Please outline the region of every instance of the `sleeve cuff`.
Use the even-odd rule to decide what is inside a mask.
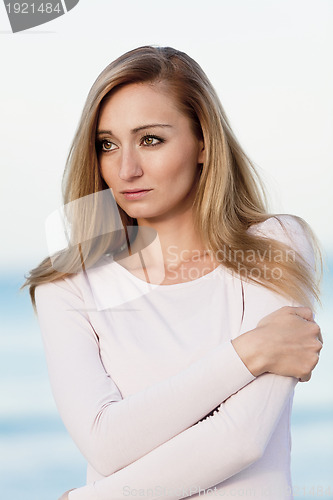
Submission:
[[[229,342],[229,349],[228,349],[231,361],[230,366],[230,378],[237,377],[238,380],[242,380],[244,382],[243,386],[245,386],[256,378],[247,367],[241,359],[233,345],[231,339]]]

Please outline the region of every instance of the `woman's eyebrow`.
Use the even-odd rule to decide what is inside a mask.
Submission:
[[[131,130],[131,133],[134,134],[141,130],[149,128],[160,127],[172,127],[172,125],[168,124],[146,124],[148,125],[143,125],[135,128]],[[99,130],[98,132],[97,130],[97,135],[107,134],[112,135],[112,134],[111,130]]]

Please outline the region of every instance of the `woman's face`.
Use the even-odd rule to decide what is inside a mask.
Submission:
[[[203,163],[204,159],[203,142],[196,138],[191,128],[190,120],[178,110],[174,101],[160,86],[143,83],[132,83],[116,90],[101,108],[97,129],[98,157],[102,176],[107,184],[112,189],[114,197],[119,206],[130,216],[139,220],[156,218],[160,220],[179,215],[189,208],[193,199],[195,184],[198,177],[198,163]],[[140,194],[125,195],[124,191],[147,190]]]

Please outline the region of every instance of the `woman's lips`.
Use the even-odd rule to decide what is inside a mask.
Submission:
[[[135,199],[141,198],[142,197],[149,193],[152,190],[141,190],[143,191],[130,192],[126,192],[122,193],[125,198],[130,200]]]

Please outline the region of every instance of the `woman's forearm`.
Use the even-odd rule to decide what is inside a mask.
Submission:
[[[99,345],[90,324],[85,315],[82,300],[64,283],[49,283],[36,289],[37,311],[42,332],[52,390],[61,416],[69,432],[83,454],[96,471],[103,475],[108,475],[126,466],[197,422],[222,402],[254,379],[254,377],[241,360],[230,341],[225,342],[209,350],[203,357],[192,363],[183,370],[173,375],[123,399],[118,388],[101,363]]]
[[[219,409],[214,414],[171,439],[135,462],[107,477],[73,491],[69,496],[69,500],[117,500],[128,497],[131,492],[141,492],[142,497],[151,499],[164,498],[175,500],[186,497],[199,490],[210,488],[236,474],[256,461],[262,456],[297,382],[295,379],[268,374],[263,374],[220,405]],[[265,487],[261,480],[261,487]]]
[[[197,422],[228,398],[255,378],[252,372],[256,362],[257,370],[262,370],[265,358],[263,344],[263,330],[250,330],[234,340],[225,342],[213,348],[202,357],[180,372],[123,399],[118,388],[101,363],[98,343],[94,337],[91,327],[81,310],[84,305],[67,289],[61,291],[60,285],[50,283],[42,287],[38,287],[36,293],[37,304],[45,347],[52,390],[61,416],[69,432],[83,454],[96,471],[103,475],[109,475],[143,456]],[[265,314],[278,307],[266,292]],[[257,323],[260,316],[256,318],[250,317]],[[270,337],[266,334],[266,345]]]

